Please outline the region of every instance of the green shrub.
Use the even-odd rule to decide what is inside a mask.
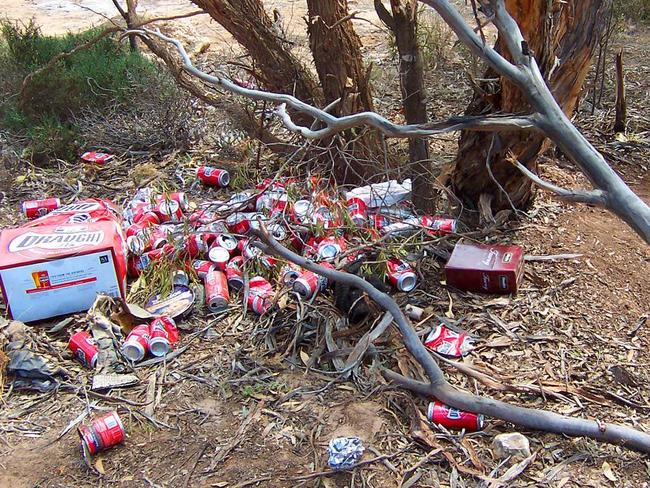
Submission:
[[[151,107],[159,106],[151,100],[159,100],[163,110],[166,101],[178,96],[178,90],[168,74],[156,64],[138,52],[132,52],[127,45],[110,36],[103,38],[87,49],[81,50],[40,73],[36,71],[43,67],[56,55],[67,52],[95,37],[101,32],[97,29],[60,36],[45,36],[33,22],[22,24],[4,21],[0,26],[0,128],[27,141],[32,147],[32,153],[68,158],[79,150],[81,132],[77,122],[83,114],[121,111],[138,113],[138,103],[144,100],[147,104],[146,112],[151,116]],[[21,86],[25,75],[36,72],[22,90]],[[93,132],[84,125],[83,136]]]

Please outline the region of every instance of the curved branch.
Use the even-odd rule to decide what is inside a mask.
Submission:
[[[607,208],[608,204],[607,193],[601,190],[572,190],[557,186],[549,182],[544,180],[530,170],[516,159],[511,159],[511,163],[521,171],[526,176],[532,180],[538,186],[553,193],[561,199],[569,202],[589,204]]]
[[[260,221],[260,228],[250,231],[262,241],[253,243],[266,252],[286,259],[302,267],[325,277],[332,281],[337,281],[362,290],[379,305],[392,315],[400,330],[406,348],[423,367],[430,383],[415,382],[391,373],[386,374],[411,389],[428,397],[434,397],[447,404],[460,409],[479,413],[504,420],[525,428],[550,432],[572,436],[586,436],[594,439],[635,449],[650,454],[650,435],[628,427],[596,421],[563,416],[552,412],[515,406],[492,399],[478,396],[456,389],[446,381],[442,371],[420,340],[415,330],[398,305],[389,295],[380,291],[359,276],[323,267],[289,250],[271,237]]]
[[[124,34],[135,33],[145,36],[151,35],[174,45],[182,58],[184,70],[210,84],[219,86],[230,92],[250,99],[271,102],[279,105],[275,112],[289,130],[309,139],[320,139],[344,130],[364,125],[376,128],[387,136],[400,138],[421,137],[462,130],[538,130],[540,126],[537,115],[528,115],[524,116],[510,115],[475,117],[453,117],[445,121],[426,124],[395,124],[375,112],[364,112],[338,117],[302,101],[291,95],[268,92],[243,87],[230,80],[222,73],[218,76],[208,74],[195,67],[181,42],[156,31],[143,29],[139,30],[127,31]],[[295,124],[286,110],[286,105],[310,116],[326,125],[323,129],[317,130]]]

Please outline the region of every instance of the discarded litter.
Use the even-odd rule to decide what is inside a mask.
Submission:
[[[22,203],[22,211],[24,216],[28,219],[34,219],[45,215],[61,206],[60,198],[46,198],[48,199],[26,201]]]
[[[81,154],[81,159],[87,162],[94,163],[98,165],[103,165],[113,160],[115,156],[111,154],[93,151],[89,151]]]
[[[476,292],[498,294],[513,294],[517,292],[520,279],[523,273],[523,251],[521,247],[514,245],[509,246],[457,243],[445,269],[447,285],[463,290]]]
[[[474,348],[472,339],[464,332],[458,332],[454,331],[442,324],[438,324],[430,333],[425,340],[424,343],[427,348],[445,356],[456,358],[466,355]]]
[[[448,406],[439,401],[434,401],[429,404],[427,412],[427,418],[434,424],[440,425],[447,428],[457,430],[475,431],[482,430],[485,422],[483,415],[464,411]]]
[[[81,331],[72,335],[67,346],[70,350],[83,366],[90,368],[94,368],[96,364],[98,355],[98,348],[92,336],[87,331]]]
[[[360,460],[365,450],[361,439],[357,437],[338,437],[330,440],[328,447],[328,463],[331,469],[336,470],[342,470],[350,468]]]
[[[78,432],[81,439],[81,444],[83,452],[93,455],[122,443],[125,438],[125,431],[121,420],[117,412],[113,411],[92,421],[91,426],[81,425],[78,428]]]
[[[120,226],[119,210],[110,202],[97,199],[87,199],[63,206],[43,216],[28,222],[17,228],[3,230],[0,234],[0,284],[12,319],[28,322],[85,310],[91,306],[97,293],[105,293],[115,297],[125,296],[126,284],[126,271],[123,236]]]

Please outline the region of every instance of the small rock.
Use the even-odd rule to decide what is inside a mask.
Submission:
[[[524,435],[514,432],[516,433],[506,433],[497,435],[494,439],[492,444],[494,455],[497,459],[504,459],[509,457],[513,460],[520,460],[529,457],[531,453],[528,439]]]

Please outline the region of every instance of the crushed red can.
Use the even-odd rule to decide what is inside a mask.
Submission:
[[[301,270],[297,266],[292,263],[288,263],[281,269],[280,274],[280,278],[283,284],[288,285],[293,285],[296,279],[300,278]]]
[[[158,357],[165,356],[179,340],[179,333],[174,320],[170,317],[166,316],[162,316],[152,320],[149,325],[150,338],[149,345],[149,349],[152,355]]]
[[[123,442],[125,438],[125,431],[118,413],[114,411],[93,420],[90,426],[80,425],[78,431],[83,447],[90,455],[92,455],[110,448]]]
[[[45,215],[61,207],[61,203],[59,198],[56,197],[38,200],[29,200],[22,203],[22,212],[27,219],[34,219]]]
[[[420,217],[420,225],[425,228],[430,235],[439,235],[451,233],[455,233],[457,230],[457,220],[438,216],[429,216],[425,215],[425,216]]]
[[[414,289],[417,283],[417,278],[415,273],[409,264],[397,258],[391,258],[386,262],[387,270],[387,276],[390,282],[399,290],[404,292],[408,292]]]
[[[206,260],[193,260],[192,263],[192,267],[197,274],[200,279],[204,279],[207,273],[211,271],[216,269],[214,263]]]
[[[347,206],[348,214],[351,220],[355,225],[360,226],[365,226],[368,222],[367,205],[365,201],[359,198],[353,197],[347,200]]]
[[[196,172],[197,176],[201,182],[209,186],[227,187],[230,182],[230,176],[228,171],[224,169],[217,168],[205,166],[198,167]]]
[[[248,307],[257,314],[262,315],[270,309],[272,305],[272,299],[274,294],[272,285],[265,278],[257,276],[259,277],[254,277],[249,280],[249,292],[247,302]]]
[[[251,241],[248,239],[243,239],[238,242],[238,248],[242,256],[246,259],[250,259],[257,256],[259,256],[262,254],[262,250],[252,245]]]
[[[83,366],[90,368],[94,368],[96,364],[98,356],[98,349],[93,337],[87,332],[81,331],[72,335],[69,341],[68,347],[77,359],[81,362]]]
[[[456,430],[477,431],[483,429],[485,421],[483,415],[470,412],[463,411],[446,405],[437,400],[429,404],[427,412],[427,417],[432,423]]]
[[[239,290],[243,285],[244,281],[243,276],[243,270],[244,258],[241,256],[235,256],[227,263],[225,271],[226,276],[227,280],[229,286],[235,290]]]
[[[121,351],[124,356],[132,362],[136,362],[142,360],[149,351],[150,341],[150,330],[148,324],[142,324],[137,326],[130,332],[122,346]]]
[[[424,343],[427,348],[440,354],[449,357],[458,358],[467,354],[473,349],[473,340],[464,332],[457,332],[450,329],[442,324],[438,324],[425,339]]]
[[[94,151],[89,151],[81,154],[81,159],[87,162],[91,162],[99,165],[103,165],[113,160],[115,156],[111,154]]]
[[[224,272],[217,270],[212,270],[205,275],[204,282],[206,303],[211,312],[215,313],[223,310],[227,308],[230,299],[227,279]]]

